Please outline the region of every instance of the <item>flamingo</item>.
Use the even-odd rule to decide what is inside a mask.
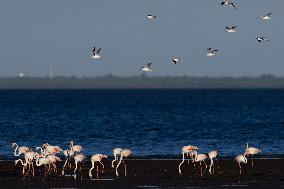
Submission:
[[[62,160],[58,157],[54,155],[49,155],[46,157],[49,161],[49,168],[48,172],[50,172],[53,167],[53,171],[56,173],[57,173],[57,169],[56,162],[60,161]]]
[[[120,165],[124,157],[125,158],[126,158],[133,154],[133,152],[131,150],[125,149],[121,151],[120,154],[120,159],[118,165],[117,163],[116,172],[116,176],[119,176],[118,172],[118,168]],[[126,170],[126,165],[123,161],[125,169],[125,177],[127,175]]]
[[[49,155],[53,155],[57,153],[59,153],[63,150],[58,146],[49,145],[48,143],[44,143],[46,144],[43,144],[42,148],[44,148],[44,150],[41,149],[41,150],[44,154],[45,156]],[[36,148],[41,148],[39,147],[38,147]]]
[[[246,159],[245,155],[238,155],[235,159],[235,161],[239,164],[240,174],[240,176],[242,171],[241,170],[241,163],[245,163],[246,165],[247,161],[247,157]]]
[[[114,162],[118,160],[118,156],[120,155],[120,152],[124,149],[120,148],[115,148],[114,150],[113,148],[114,160],[112,160],[112,168],[114,168]]]
[[[25,154],[27,152],[31,150],[26,146],[21,146],[19,147],[17,143],[12,143],[12,148],[16,147],[14,152],[14,156],[20,156],[21,154]],[[17,151],[18,149],[18,154],[16,153]]]
[[[210,158],[211,163],[210,164],[209,173],[212,174],[211,168],[212,168],[214,161],[213,163],[213,158],[216,158],[218,153],[218,152],[214,150],[215,151],[211,151],[208,153],[208,157]],[[213,173],[214,171],[214,166],[213,168]]]
[[[49,159],[45,157],[40,157],[39,154],[36,158],[36,166],[40,167],[41,166],[43,165],[44,167],[44,175],[45,177],[47,173],[46,168],[47,170],[47,165],[51,164],[50,163]]]
[[[207,165],[205,161],[207,159],[207,155],[205,154],[197,154],[197,152],[196,150],[194,155],[195,155],[194,161],[197,162],[201,163],[200,164],[200,169],[201,169],[200,173],[201,177],[203,177],[202,164],[203,161],[205,165],[205,169],[207,169]]]
[[[96,154],[92,156],[91,159],[92,166],[89,171],[89,176],[91,179],[92,175],[92,170],[94,169],[94,165],[96,161],[97,162],[101,164],[103,168],[102,171],[103,173],[104,167],[104,166],[102,162],[101,163],[102,159],[107,158],[107,156],[102,154]],[[97,179],[98,177],[98,163],[97,165]]]
[[[78,167],[78,163],[83,162],[85,158],[85,155],[84,155],[80,153],[74,156],[75,164],[74,175],[74,179],[76,179],[76,171]]]
[[[185,157],[186,153],[188,157],[189,153],[192,158],[193,153],[199,148],[195,146],[187,145],[189,146],[184,146],[182,149],[182,153],[183,157],[182,161],[179,165],[179,174],[183,174],[181,172],[181,165],[184,163],[185,159]]]
[[[74,156],[75,152],[73,150],[69,149],[70,150],[64,150],[63,153],[65,157],[65,161],[62,169],[62,175],[64,175],[64,170],[68,162],[69,162],[69,165],[70,163],[70,169],[71,167],[71,163],[69,161],[70,161],[73,156]]]
[[[251,164],[253,168],[254,163],[253,165],[253,155],[260,153],[262,151],[260,149],[253,147],[249,147],[247,142],[247,147],[245,151],[244,156],[248,156],[251,155],[252,156],[251,159],[252,164]]]
[[[72,150],[77,153],[80,153],[82,150],[83,152],[83,150],[82,146],[78,145],[74,145],[74,142],[72,141],[70,141],[70,150]]]

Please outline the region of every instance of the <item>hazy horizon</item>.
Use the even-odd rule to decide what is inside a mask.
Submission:
[[[265,74],[269,74],[277,76],[283,76],[284,62],[284,53],[281,53],[284,36],[284,28],[281,24],[284,13],[284,1],[277,0],[273,1],[262,0],[242,1],[234,1],[237,7],[236,11],[230,7],[220,6],[221,0],[208,0],[192,1],[180,0],[176,1],[162,0],[151,1],[109,0],[101,1],[87,0],[83,1],[67,0],[58,1],[54,0],[44,1],[30,0],[24,1],[16,0],[0,1],[0,21],[1,25],[0,46],[1,57],[0,72],[0,77],[7,77],[16,76],[22,72],[27,76],[48,76],[50,64],[53,68],[53,76],[99,76],[109,74],[120,76],[137,76],[141,75],[139,68],[150,60],[153,62],[153,72],[146,75],[153,76],[196,76],[200,77],[209,76],[230,76],[234,77],[249,76],[259,76]],[[91,51],[94,45],[102,48],[103,58],[99,60],[90,59]],[[208,47],[215,48],[221,50],[215,57],[209,58],[205,56]],[[237,24],[239,31],[235,33],[227,33],[224,27]],[[171,64],[171,58],[175,56],[183,57],[184,62],[178,65]],[[258,35],[268,37],[268,43],[258,44],[255,39]],[[260,16],[273,11],[272,20],[268,21],[261,21]],[[156,14],[158,19],[154,21],[145,19],[147,14]]]

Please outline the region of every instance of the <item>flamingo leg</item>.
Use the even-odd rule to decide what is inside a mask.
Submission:
[[[200,176],[203,177],[202,164],[201,160],[200,163]]]
[[[184,162],[185,158],[185,154],[184,153],[182,154],[183,156],[182,162],[179,164],[179,174],[183,174],[181,172],[181,166]]]
[[[127,172],[126,165],[124,162],[125,174],[125,176],[127,176]]]
[[[103,163],[99,161],[99,162],[102,166],[103,167],[102,172],[103,174],[104,170],[104,164]]]
[[[99,172],[99,167],[97,163],[97,172],[96,170],[97,180],[98,178],[99,174],[98,176]]]
[[[76,179],[76,171],[78,167],[77,163],[78,164],[77,160],[76,162],[75,160],[75,164],[74,175],[74,179]]]
[[[241,168],[241,164],[239,162],[239,172],[241,176],[241,171],[242,173]]]
[[[119,176],[118,172],[118,168],[120,165],[122,161],[123,157],[121,156],[119,161],[116,167],[116,176]]]
[[[209,173],[212,174],[212,170],[213,160],[214,159],[210,158],[211,164],[210,162]]]
[[[252,168],[254,166],[253,159],[253,154],[251,158],[252,160]]]
[[[89,171],[89,176],[91,179],[92,175],[92,171],[94,168],[94,162],[92,160],[91,164],[92,162],[92,166]]]

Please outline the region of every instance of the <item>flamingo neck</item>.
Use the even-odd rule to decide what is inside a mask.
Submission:
[[[16,152],[18,148],[18,145],[15,143],[16,148],[15,149],[14,154],[15,156],[19,156],[19,155],[20,151],[17,155]]]

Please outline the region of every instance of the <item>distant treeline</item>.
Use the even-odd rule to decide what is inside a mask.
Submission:
[[[284,77],[277,77],[270,75],[265,75],[258,77],[242,77],[238,78],[232,77],[189,77],[185,76],[181,77],[172,77],[168,76],[162,77],[146,77],[145,75],[134,77],[122,77],[107,75],[108,76],[94,77],[56,77],[52,78],[44,77],[20,77],[0,78],[0,89],[127,89],[150,88],[148,89],[175,88],[284,88]]]

